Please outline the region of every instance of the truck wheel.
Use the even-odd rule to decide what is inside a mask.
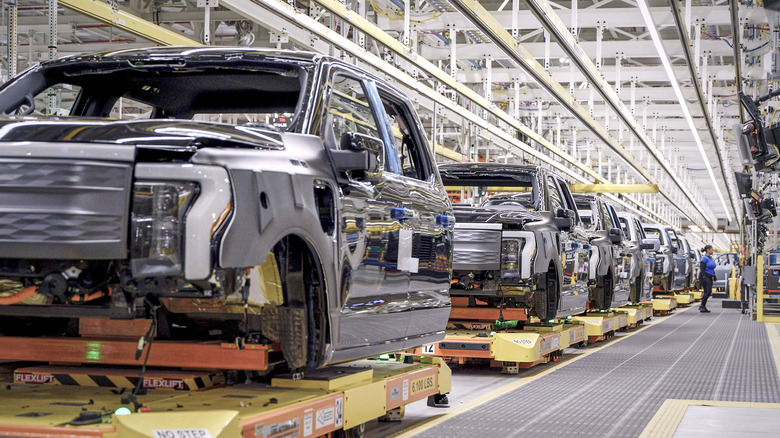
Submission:
[[[641,301],[644,285],[644,281],[645,273],[643,269],[642,269],[637,277],[635,278],[631,288],[631,291],[629,299],[632,303],[637,303]]]
[[[294,236],[287,236],[274,247],[274,252],[278,265],[279,275],[284,297],[284,305],[276,307],[268,320],[263,322],[263,331],[275,334],[267,337],[281,342],[282,352],[291,369],[307,368],[312,369],[318,368],[324,345],[328,336],[326,319],[324,282],[322,270],[313,252],[303,240]],[[278,325],[277,327],[268,327],[268,323]]]
[[[610,308],[614,291],[614,280],[612,274],[608,273],[607,275],[603,277],[602,284],[601,288],[596,288],[596,293],[594,298],[596,306],[599,310],[605,310]]]
[[[541,283],[533,294],[533,309],[537,316],[542,320],[547,320],[555,318],[557,314],[559,290],[557,274],[552,266]]]

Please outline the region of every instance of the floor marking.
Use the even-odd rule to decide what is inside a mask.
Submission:
[[[622,336],[613,338],[611,342],[597,346],[593,348],[551,368],[538,373],[532,376],[526,377],[498,388],[488,393],[450,409],[445,414],[434,416],[420,422],[388,436],[387,438],[411,438],[448,420],[462,413],[479,406],[491,400],[513,391],[519,388],[581,359],[599,351],[602,349],[642,332],[642,330],[638,330]],[[661,323],[692,308],[692,306],[666,316],[662,319],[657,322]],[[653,326],[657,323],[653,321]]]
[[[680,424],[689,406],[735,407],[742,408],[751,408],[780,409],[780,403],[737,402],[723,401],[695,400],[667,399],[652,418],[638,438],[672,438]]]
[[[776,323],[765,323],[766,329],[774,360],[778,375],[780,378],[780,324]]]
[[[733,351],[736,343],[736,338],[740,331],[741,324],[745,317],[739,318],[738,324],[734,332],[725,360],[723,361],[721,370],[716,386],[715,390],[711,399],[715,400],[719,399],[723,384],[726,375],[727,367],[733,355]]]
[[[611,436],[618,431],[627,418],[633,414],[640,405],[644,406],[646,400],[664,380],[666,376],[670,373],[676,364],[681,361],[696,344],[718,320],[724,313],[721,312],[710,324],[707,328],[707,330],[702,331],[700,334],[672,364],[666,368],[666,371],[656,379],[652,386],[646,390],[642,396],[632,403],[628,410],[623,413],[618,421],[614,423],[612,427],[606,435],[607,436]],[[678,328],[683,326],[689,322],[695,320],[692,318],[684,324],[679,326]]]

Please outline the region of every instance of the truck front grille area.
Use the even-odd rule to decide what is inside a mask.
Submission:
[[[48,159],[0,159],[0,258],[61,259],[102,259],[111,258],[122,259],[127,257],[126,241],[131,187],[132,166],[128,163],[96,162],[78,160]]]
[[[500,270],[501,234],[501,230],[457,229],[454,230],[453,263],[453,270]]]
[[[664,267],[663,269],[664,259],[661,257],[656,257],[655,259],[654,270],[654,274],[657,275],[662,275],[663,273]]]

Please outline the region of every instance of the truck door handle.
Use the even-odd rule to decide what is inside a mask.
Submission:
[[[390,209],[391,217],[393,219],[404,220],[409,219],[413,219],[415,215],[415,211],[414,210],[401,207],[395,207]]]

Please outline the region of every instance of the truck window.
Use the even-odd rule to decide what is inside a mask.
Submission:
[[[624,233],[628,239],[633,240],[630,232],[630,228],[629,224],[628,219],[624,218],[625,217],[620,217],[619,220],[622,229]]]
[[[66,117],[70,115],[75,100],[81,90],[80,86],[63,83],[51,86],[34,96],[34,109],[32,114],[37,115],[50,115],[62,117]],[[19,108],[18,112],[21,114],[30,111],[30,104],[24,103]],[[49,107],[49,101],[54,105]]]
[[[370,106],[364,86],[362,81],[342,74],[336,74],[332,81],[332,89],[328,106],[328,115],[329,121],[323,129],[323,139],[328,147],[338,147],[341,136],[349,132],[358,133],[379,139],[381,138],[377,127],[377,123],[373,112]]]
[[[559,209],[563,209],[564,207],[559,190],[557,186],[553,177],[549,176],[547,178],[547,185],[549,204],[550,211],[555,212]]]
[[[416,122],[413,115],[407,105],[400,101],[391,97],[388,92],[380,89],[380,99],[384,108],[387,124],[390,130],[393,141],[386,145],[389,156],[398,156],[399,172],[403,176],[421,180],[427,180],[430,174],[425,157],[424,144],[420,144],[420,134],[416,127]],[[395,169],[386,169],[392,171]]]
[[[634,220],[634,226],[637,231],[638,237],[640,242],[646,238],[646,235],[640,223],[636,220]]]

